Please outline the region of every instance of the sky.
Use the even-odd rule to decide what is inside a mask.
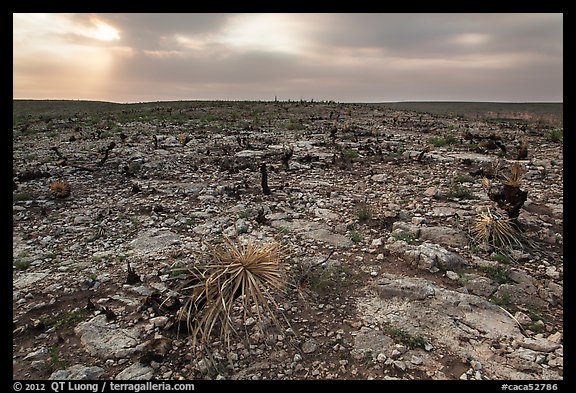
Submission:
[[[69,99],[120,102],[139,102],[181,100],[330,100],[338,102],[452,101],[563,102],[563,14],[559,13],[420,13],[295,13],[243,13],[235,14],[215,13],[161,14],[129,13],[36,14],[14,13],[13,18],[13,99]]]

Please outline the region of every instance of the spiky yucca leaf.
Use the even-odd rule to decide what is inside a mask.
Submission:
[[[497,248],[504,248],[509,249],[515,246],[522,246],[518,232],[511,223],[509,219],[505,219],[497,214],[493,213],[488,209],[486,212],[481,212],[474,220],[470,228],[470,233],[474,242],[487,246],[491,246]]]
[[[187,143],[190,142],[191,139],[190,135],[189,135],[185,133],[182,133],[178,135],[178,138],[179,142],[182,146],[186,146]]]
[[[517,163],[515,163],[511,166],[510,171],[510,176],[505,177],[504,182],[504,184],[510,186],[510,187],[519,188],[520,186],[523,175],[522,167]]]
[[[273,294],[282,289],[286,283],[281,265],[279,244],[273,242],[262,245],[253,243],[243,244],[226,239],[223,247],[212,250],[211,261],[189,268],[191,278],[182,290],[189,291],[188,299],[179,317],[186,320],[194,344],[206,345],[215,328],[219,325],[218,337],[229,345],[231,333],[237,334],[232,317],[234,305],[239,305],[242,310],[242,321],[245,322],[249,316],[255,316],[261,323],[265,314],[275,323],[279,324],[271,308],[271,304],[277,309]]]
[[[53,196],[57,198],[64,198],[68,197],[71,193],[71,188],[70,184],[66,181],[62,180],[55,180],[57,181],[53,181],[50,185],[50,191]]]
[[[482,186],[487,192],[491,189],[492,185],[490,180],[486,177],[483,177],[482,180]]]

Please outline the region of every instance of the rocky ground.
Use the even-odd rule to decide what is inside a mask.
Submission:
[[[372,379],[563,380],[563,174],[562,125],[542,118],[492,119],[400,110],[385,105],[296,102],[182,102],[134,105],[99,113],[77,111],[64,116],[29,113],[15,118],[13,140],[13,379]],[[281,328],[238,319],[250,336],[235,338],[228,349],[216,336],[206,351],[194,351],[184,328],[179,331],[173,290],[179,279],[170,268],[204,258],[224,237],[281,242],[289,286],[277,298]],[[467,230],[481,211],[500,211],[481,183],[485,175],[496,185],[516,161],[523,169],[521,188],[529,193],[518,218],[523,246],[503,252],[472,243]],[[71,185],[71,196],[56,199],[48,188],[54,180],[65,180]],[[270,195],[262,194],[260,164],[267,164]]]

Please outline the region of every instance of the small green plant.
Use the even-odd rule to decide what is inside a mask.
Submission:
[[[13,195],[13,202],[19,202],[33,200],[37,197],[36,196],[32,191],[28,190],[23,190],[14,194]]]
[[[322,267],[305,268],[298,264],[294,270],[293,270],[297,288],[302,291],[306,291],[309,290],[321,296],[334,293],[342,283],[351,280],[355,280],[358,276],[353,270],[345,266],[328,266],[324,268]]]
[[[400,240],[405,242],[409,244],[412,244],[416,242],[416,238],[413,234],[405,233],[396,233],[392,235],[396,240]]]
[[[360,223],[364,223],[369,221],[373,218],[373,213],[369,206],[361,206],[357,211],[357,216]]]
[[[472,191],[465,187],[464,187],[457,183],[453,183],[450,189],[446,194],[445,197],[449,199],[464,199],[468,200],[472,199],[476,199]]]
[[[512,263],[512,259],[508,256],[504,254],[496,253],[492,255],[492,257],[493,259],[503,264],[509,265],[508,264]]]
[[[346,159],[351,159],[359,157],[359,154],[357,150],[355,149],[347,148],[342,151],[342,157]]]
[[[141,223],[139,218],[137,217],[139,216],[132,216],[130,220],[131,221],[132,229],[137,229],[139,228]]]
[[[458,175],[454,180],[454,182],[459,183],[463,183],[468,182],[472,183],[475,181],[474,177],[470,175],[465,174],[463,175]]]
[[[512,279],[510,277],[510,271],[508,268],[498,265],[496,266],[485,266],[480,268],[479,270],[485,273],[492,279],[500,284],[512,283]]]
[[[350,230],[350,239],[355,243],[359,243],[363,238],[361,234],[356,230],[352,230],[351,232]]]
[[[248,209],[241,211],[237,213],[237,217],[243,219],[247,219],[251,217],[254,214],[252,210],[251,209]]]
[[[527,328],[528,329],[535,333],[538,333],[544,330],[545,325],[539,320],[536,320],[528,325]]]
[[[288,124],[286,125],[286,129],[291,131],[296,130],[302,129],[303,127],[303,125],[299,122],[295,120],[290,120]]]
[[[547,135],[546,136],[546,140],[548,140],[550,142],[557,143],[561,141],[563,137],[563,133],[562,129],[554,129],[550,131],[549,131]]]
[[[511,304],[511,297],[509,293],[505,293],[500,296],[501,297],[496,296],[492,296],[490,299],[491,302],[501,307],[506,309],[510,308]]]
[[[53,344],[50,348],[49,352],[50,356],[50,367],[52,370],[56,370],[65,369],[67,366],[66,362],[61,359],[59,353],[58,349],[57,344]]]
[[[451,135],[450,135],[445,138],[446,142],[446,144],[450,145],[452,144],[456,144],[458,143],[458,139]]]
[[[16,270],[23,271],[27,269],[31,266],[31,262],[29,260],[25,260],[19,259],[15,261],[14,261],[13,265]]]
[[[429,138],[427,142],[432,145],[436,147],[442,147],[446,145],[447,144],[446,140],[442,137],[431,137],[433,138]]]
[[[385,333],[391,337],[396,343],[402,344],[406,346],[411,349],[420,348],[424,348],[428,342],[423,336],[419,335],[415,335],[403,329],[391,326],[386,326],[384,329]]]
[[[40,320],[46,328],[53,328],[57,330],[64,328],[74,327],[85,319],[87,315],[87,310],[75,310],[73,311],[65,311],[58,314],[54,316],[52,315],[46,316],[46,315],[39,317]]]
[[[464,286],[468,283],[469,279],[468,278],[464,273],[460,272],[459,274],[458,272],[458,277],[457,282],[460,286]]]
[[[541,310],[537,307],[533,306],[529,306],[527,311],[530,318],[534,321],[543,320],[541,321],[546,322],[546,320],[543,316]]]
[[[131,161],[128,165],[126,172],[129,175],[134,175],[139,172],[142,168],[142,166],[141,162],[135,161]]]

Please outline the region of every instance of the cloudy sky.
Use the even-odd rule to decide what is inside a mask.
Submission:
[[[438,14],[374,14],[370,13],[260,14],[84,14],[13,14],[13,98],[54,99],[83,99],[119,102],[202,99],[240,100],[309,99],[345,102],[369,102],[427,100],[541,102],[563,102],[563,15],[550,13]]]

